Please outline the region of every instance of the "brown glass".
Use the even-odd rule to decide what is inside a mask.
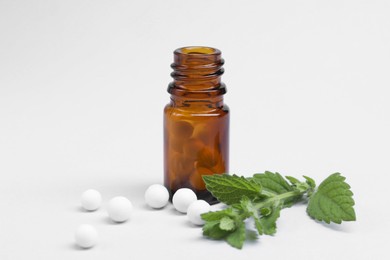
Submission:
[[[222,67],[224,62],[218,49],[206,47],[185,47],[174,50],[174,62],[171,66],[174,70],[171,75],[175,81],[169,84],[168,91],[171,95],[171,101],[164,110],[164,183],[171,195],[181,188],[189,188],[196,192],[198,199],[203,199],[212,204],[218,201],[206,190],[202,175],[222,174],[228,172],[229,156],[229,109],[223,102],[223,96],[226,92],[226,87],[221,81],[221,76],[224,71]]]

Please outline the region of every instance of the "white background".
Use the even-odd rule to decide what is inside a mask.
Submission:
[[[390,2],[373,0],[301,1],[230,1],[224,0],[170,1],[79,1],[0,1],[0,259],[239,259],[379,259],[389,259],[388,248],[390,221],[388,187],[390,179],[390,77]],[[328,226],[317,223],[306,216],[304,204],[284,210],[278,222],[278,233],[273,237],[261,237],[258,242],[246,244],[241,252],[223,243],[202,238],[201,229],[191,226],[184,215],[176,214],[171,205],[160,211],[149,210],[144,204],[143,193],[148,185],[162,182],[162,111],[169,98],[166,88],[170,80],[172,53],[175,48],[189,45],[206,45],[221,49],[226,62],[223,80],[229,89],[225,99],[231,110],[231,172],[248,176],[255,172],[270,170],[293,176],[309,175],[319,182],[332,173],[338,171],[345,175],[355,194],[357,222]],[[117,195],[127,196],[136,207],[132,221],[117,225],[108,220],[104,207],[109,199]],[[81,250],[74,246],[73,232],[83,222],[97,227],[100,237],[98,245],[90,250]],[[89,187],[100,190],[104,198],[104,206],[95,213],[84,212],[79,205],[80,194]]]

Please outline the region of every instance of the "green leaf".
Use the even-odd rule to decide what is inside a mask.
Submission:
[[[316,187],[316,185],[315,181],[311,178],[307,176],[302,176],[306,179],[306,183],[309,187],[309,189],[307,189],[307,197],[311,197]]]
[[[288,192],[294,190],[294,187],[287,182],[278,172],[274,173],[267,171],[265,173],[261,173],[255,174],[254,173],[253,180],[258,183],[262,186],[262,194],[266,195],[270,197]],[[297,199],[297,197],[293,197],[286,199],[284,202],[284,207],[289,207],[293,205],[293,204]]]
[[[292,185],[296,185],[301,182],[296,178],[291,176],[285,176],[285,177]]]
[[[217,211],[213,211],[201,214],[201,218],[205,221],[212,221],[221,220],[224,216],[233,217],[238,214],[233,210],[234,209],[230,207],[225,209]]]
[[[252,202],[244,198],[241,202],[242,207],[245,213],[254,218],[255,226],[259,234],[260,235],[264,234],[269,235],[273,235],[276,231],[276,221],[280,215],[280,211],[282,208],[282,204],[276,201],[271,209],[267,207],[261,208],[259,211],[256,207]]]
[[[213,196],[217,198],[221,202],[225,203],[229,205],[236,203],[239,203],[242,197],[246,195],[249,199],[253,199],[260,196],[261,185],[256,182],[252,180],[248,180],[244,177],[240,177],[236,175],[225,175],[227,174],[220,175],[217,174],[213,175],[206,175],[202,176],[205,182],[207,190],[211,192]]]
[[[246,237],[246,231],[245,224],[243,223],[241,223],[241,225],[237,227],[237,229],[226,237],[226,241],[232,246],[236,248],[241,249],[245,241]]]
[[[285,176],[286,179],[292,184],[295,189],[301,192],[307,192],[307,195],[310,196],[315,188],[316,186],[315,181],[311,178],[307,176],[302,176],[304,177],[306,181],[304,182],[299,181],[299,180],[294,177],[290,176]]]
[[[220,229],[224,230],[229,231],[233,230],[235,228],[235,224],[234,220],[229,217],[225,217],[227,216],[223,217],[220,221],[220,224],[219,225]]]
[[[276,205],[272,210],[271,214],[267,215],[269,216],[264,216],[259,219],[259,225],[261,225],[262,232],[267,235],[272,235],[276,233],[276,222],[280,215],[280,212],[282,208],[280,205]]]
[[[350,187],[345,181],[345,177],[341,176],[340,173],[334,173],[324,180],[319,186],[317,190],[310,198],[309,203],[307,209],[307,213],[314,219],[328,223],[333,222],[339,224],[343,221],[355,221],[356,217],[355,212],[353,207],[355,203],[352,197],[353,193],[350,189]]]
[[[251,201],[246,197],[245,197],[241,200],[240,204],[243,211],[245,215],[250,216],[254,219],[255,223],[255,226],[260,236],[261,235],[263,234],[263,230],[262,226],[260,222],[260,216],[259,211]]]
[[[259,235],[263,235],[264,233],[263,226],[262,228],[262,223],[261,223],[259,218],[254,218],[255,224],[255,226],[259,234]]]
[[[241,209],[243,210],[243,215],[246,215],[246,217],[251,216],[256,217],[254,218],[259,218],[259,214],[258,210],[255,206],[254,203],[245,196],[244,196],[240,202]]]
[[[256,231],[252,230],[246,230],[246,239],[252,241],[257,240],[258,238],[258,233]]]
[[[230,232],[225,230],[220,229],[219,225],[220,221],[209,221],[208,223],[207,221],[203,227],[203,235],[213,239],[215,239],[217,240],[225,238]]]
[[[253,179],[254,181],[259,183],[262,187],[262,190],[270,193],[274,195],[285,193],[293,190],[293,188],[278,172],[274,173],[267,171],[263,173],[254,174]]]
[[[302,176],[306,179],[306,183],[313,189],[316,187],[316,183],[315,183],[314,179],[311,178],[307,176]]]
[[[261,215],[266,216],[270,215],[272,211],[271,210],[270,208],[266,207],[262,208],[260,210]]]

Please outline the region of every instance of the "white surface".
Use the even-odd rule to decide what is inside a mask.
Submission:
[[[390,1],[309,1],[229,1],[225,0],[173,1],[26,1],[0,0],[0,259],[150,259],[247,259],[389,259],[388,236],[390,232],[389,201],[387,194],[390,177],[390,89]],[[231,108],[231,172],[246,175],[266,170],[278,171],[285,175],[309,175],[319,182],[332,172],[339,171],[346,176],[355,194],[357,222],[330,227],[316,223],[306,216],[304,204],[284,210],[278,222],[278,233],[273,237],[263,236],[258,242],[246,244],[241,252],[224,243],[202,239],[200,228],[189,225],[186,215],[176,213],[171,204],[161,210],[153,210],[145,206],[143,195],[148,185],[162,182],[162,109],[169,99],[166,89],[170,76],[173,49],[187,45],[208,45],[220,48],[226,61],[223,79],[229,89],[225,101]],[[134,206],[134,216],[131,221],[120,224],[109,222],[105,209],[108,199],[120,195],[130,198]],[[94,225],[99,233],[99,244],[91,250],[78,250],[74,245],[73,231],[82,223]],[[97,212],[82,211],[79,203],[80,193],[91,187],[98,189],[103,195],[103,206]]]

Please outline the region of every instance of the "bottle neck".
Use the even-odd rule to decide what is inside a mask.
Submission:
[[[224,72],[223,66],[224,61],[221,57],[221,53],[218,49],[206,47],[185,47],[174,50],[174,62],[171,66],[174,70],[171,74],[174,80],[168,85],[168,91],[171,95],[171,100],[177,104],[187,103],[188,104],[200,104],[211,103],[218,106],[223,105],[223,100],[222,96],[226,93],[226,87],[221,81],[221,76]]]
[[[172,95],[171,96],[171,105],[175,107],[182,108],[193,108],[201,110],[208,109],[218,109],[223,107],[224,105],[223,98],[224,97],[220,96],[204,99],[197,99],[190,97],[191,98]]]

